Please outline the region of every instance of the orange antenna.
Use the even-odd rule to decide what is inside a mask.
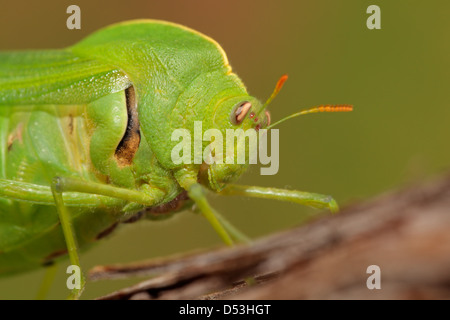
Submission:
[[[284,118],[276,122],[265,128],[266,129],[270,129],[279,124],[289,119],[302,115],[314,113],[329,112],[348,112],[353,111],[353,106],[351,105],[346,104],[342,104],[340,105],[322,105],[318,106],[295,113]]]
[[[278,94],[282,88],[284,84],[288,78],[288,76],[289,75],[285,74],[281,76],[276,85],[274,90],[271,95],[264,104],[262,109],[265,109],[272,101]]]

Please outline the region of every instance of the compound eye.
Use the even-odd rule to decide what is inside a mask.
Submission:
[[[242,122],[252,106],[250,102],[244,101],[246,102],[242,102],[237,105],[236,105],[231,114],[231,118],[230,120],[232,124],[237,125],[241,123],[243,123]]]

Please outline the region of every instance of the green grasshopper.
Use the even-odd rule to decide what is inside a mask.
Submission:
[[[330,196],[290,190],[237,185],[231,184],[247,170],[248,164],[173,164],[171,152],[177,142],[170,140],[173,129],[183,128],[192,132],[194,121],[202,121],[204,130],[215,128],[220,130],[272,128],[267,106],[280,89],[286,77],[281,78],[270,99],[264,104],[248,94],[243,83],[232,71],[223,49],[211,38],[180,25],[156,20],[138,20],[113,25],[96,32],[75,45],[65,49],[0,53],[0,274],[6,275],[48,265],[68,254],[72,265],[80,266],[77,248],[88,246],[111,231],[118,223],[133,220],[143,216],[156,219],[162,215],[180,211],[194,203],[227,245],[244,237],[209,205],[206,196],[207,190],[222,194],[282,200],[337,211],[337,204]],[[318,107],[297,113],[288,118],[311,112],[350,111],[351,105]],[[81,288],[73,290],[73,298],[80,295],[85,282],[83,277]]]

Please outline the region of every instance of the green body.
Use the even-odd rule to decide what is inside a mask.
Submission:
[[[58,50],[0,53],[0,276],[49,264],[68,253],[71,265],[80,266],[77,247],[85,248],[114,229],[116,225],[145,215],[152,219],[164,217],[194,203],[225,243],[231,245],[236,241],[246,241],[246,237],[208,204],[206,190],[222,194],[281,200],[337,211],[337,203],[329,196],[294,190],[232,185],[248,168],[249,153],[244,154],[248,164],[210,163],[206,161],[201,164],[173,163],[171,153],[181,142],[170,139],[175,129],[186,129],[195,140],[195,121],[201,121],[203,134],[207,129],[218,129],[225,137],[228,129],[258,130],[269,126],[267,105],[248,95],[242,82],[231,70],[224,52],[216,42],[205,36],[182,26],[160,21],[142,20],[117,24],[98,31],[72,47]],[[245,150],[245,139],[233,140],[235,161],[238,150]],[[85,281],[81,276],[79,288],[73,288],[71,298],[78,298],[83,290]],[[190,159],[195,159],[212,141],[204,141],[201,150],[191,149]],[[272,99],[284,81],[283,77],[268,102]],[[301,112],[289,117],[305,114]]]
[[[169,153],[176,143],[170,139],[173,129],[184,128],[193,131],[193,121],[203,121],[204,130],[211,128],[227,129],[234,128],[228,119],[234,105],[241,100],[252,101],[238,77],[232,73],[223,50],[212,40],[185,27],[158,21],[134,21],[112,26],[95,33],[72,47],[60,50],[0,53],[0,179],[33,184],[37,191],[26,194],[11,191],[12,197],[0,198],[0,274],[16,272],[47,264],[66,251],[66,246],[56,209],[48,195],[49,186],[55,176],[72,177],[150,193],[154,197],[156,206],[169,202],[183,191],[173,174],[187,169],[199,173],[200,165],[173,165]],[[118,222],[142,209],[143,205],[127,205],[127,201],[91,194],[68,193],[63,196],[71,215],[78,242],[82,248],[93,242]],[[117,159],[116,150],[126,131],[128,118],[125,91],[131,85],[135,89],[140,126],[140,145],[131,162],[125,165]],[[206,183],[208,188],[215,189],[239,176],[246,169],[243,165],[225,166],[208,172],[211,183]],[[45,187],[46,194],[40,195],[39,186]],[[253,123],[245,121],[241,127],[250,127]],[[255,106],[262,106],[255,101]]]

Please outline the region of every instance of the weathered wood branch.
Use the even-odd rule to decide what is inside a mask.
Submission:
[[[108,279],[138,275],[148,275],[153,277],[136,285],[108,295],[104,299],[316,299],[404,299],[409,298],[450,299],[450,176],[440,180],[381,196],[373,200],[347,208],[337,215],[326,217],[301,227],[257,240],[251,245],[244,245],[134,265],[97,267],[91,273],[91,279]],[[365,272],[370,264],[381,267],[381,290],[369,290],[365,284],[369,275]],[[256,285],[248,286],[242,279],[255,275]]]

